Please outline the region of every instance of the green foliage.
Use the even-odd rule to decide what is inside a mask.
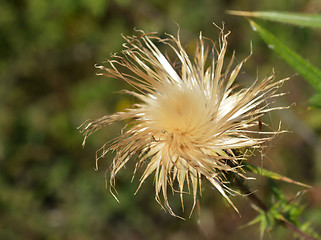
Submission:
[[[287,177],[272,171],[256,166],[250,164],[244,163],[244,170],[247,170],[258,175],[264,176],[269,178],[286,182],[309,188],[311,188],[312,187],[308,185],[291,179]]]
[[[227,13],[234,15],[259,18],[261,19],[273,21],[283,23],[299,26],[306,27],[321,27],[321,15],[319,14],[307,14],[299,13],[285,12],[263,11],[254,12],[240,11],[236,11],[231,10],[227,11]]]
[[[279,40],[279,39],[266,29],[254,21],[249,19],[249,21],[254,31],[258,33],[270,48],[274,51],[281,57],[290,65],[302,76],[321,94],[321,70],[314,66],[298,54],[292,50]],[[267,20],[290,24],[303,27],[321,27],[321,15],[303,14],[287,12],[257,12],[235,11],[227,11],[229,14],[248,17],[254,17],[262,19]],[[310,99],[310,101],[312,106],[316,107],[320,107],[321,102],[318,94]]]
[[[321,93],[317,94],[312,97],[311,97],[309,101],[310,101],[311,106],[318,108],[321,108]]]
[[[304,233],[311,236],[311,238],[319,239],[320,237],[311,227],[311,222],[309,221],[302,223],[302,215],[304,208],[299,202],[299,198],[296,198],[289,200],[285,197],[280,188],[271,180],[269,180],[269,185],[271,189],[272,195],[272,200],[271,205],[267,211],[265,211],[259,208],[255,207],[259,214],[259,215],[244,226],[249,226],[258,223],[260,224],[260,238],[263,239],[264,233],[273,231],[277,226],[288,224],[295,226],[299,229]],[[296,233],[292,233],[293,236],[302,237]]]
[[[306,60],[290,49],[280,41],[271,33],[261,26],[255,22],[251,20],[249,20],[253,30],[257,32],[263,39],[268,45],[270,49],[274,50],[277,53],[300,74],[319,92],[321,92],[321,71]]]

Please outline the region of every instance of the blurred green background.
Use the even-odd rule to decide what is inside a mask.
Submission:
[[[254,54],[244,67],[239,79],[240,83],[253,82],[257,76],[262,79],[274,69],[277,78],[294,77],[283,86],[283,91],[289,92],[278,104],[285,106],[297,103],[289,109],[267,116],[264,120],[277,130],[279,120],[289,132],[278,137],[265,149],[264,167],[315,187],[300,199],[306,208],[301,219],[310,221],[315,230],[321,229],[321,149],[320,145],[321,123],[321,110],[309,108],[308,99],[315,91],[299,76],[294,76],[295,72],[264,44],[244,18],[224,14],[227,9],[256,11],[271,10],[316,13],[321,12],[321,1],[267,0],[263,1],[249,0],[179,0],[175,1],[147,0],[0,0],[0,204],[0,239],[67,239],[71,240],[106,239],[258,239],[259,233],[258,226],[239,229],[256,215],[246,198],[232,197],[242,216],[238,216],[234,211],[210,185],[205,183],[201,200],[200,218],[196,210],[190,219],[183,221],[175,218],[164,212],[154,199],[153,177],[144,184],[138,194],[134,195],[138,182],[139,175],[130,183],[134,163],[130,163],[118,174],[117,185],[119,204],[105,187],[105,172],[112,160],[112,153],[99,162],[99,170],[95,172],[95,152],[101,145],[119,134],[122,124],[116,124],[90,137],[85,148],[81,148],[82,136],[76,129],[85,119],[95,118],[121,110],[135,100],[115,92],[127,87],[123,82],[95,75],[94,64],[101,63],[113,53],[121,50],[123,40],[120,34],[130,35],[135,33],[134,28],[176,35],[179,24],[181,31],[181,38],[187,47],[197,40],[199,32],[217,42],[219,31],[212,23],[220,24],[225,21],[225,29],[230,30],[228,56],[235,50],[237,63],[249,54],[252,40]],[[289,46],[321,68],[321,31],[265,22],[265,26]],[[267,204],[272,201],[264,177],[260,178],[252,186]],[[302,188],[279,182],[280,187],[290,199]],[[290,239],[287,230],[279,228],[271,234],[271,239]],[[180,213],[180,202],[175,197],[171,202],[175,211]],[[258,154],[249,161],[255,164],[261,161]],[[187,211],[191,208],[192,200],[186,197]],[[188,217],[189,211],[181,214]]]

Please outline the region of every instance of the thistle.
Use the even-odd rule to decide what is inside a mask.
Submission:
[[[86,122],[81,126],[84,137],[83,146],[88,136],[105,126],[117,121],[130,120],[122,131],[121,135],[110,143],[106,143],[97,151],[96,162],[109,151],[116,151],[110,170],[110,187],[114,187],[116,174],[130,159],[135,158],[137,162],[134,173],[143,163],[146,167],[140,179],[138,190],[149,175],[154,175],[155,199],[173,215],[176,216],[169,205],[168,196],[169,187],[173,192],[179,192],[183,208],[183,193],[192,191],[194,202],[193,209],[196,202],[198,193],[201,193],[201,179],[207,179],[238,212],[229,196],[233,191],[228,185],[227,172],[246,178],[242,169],[242,163],[246,158],[246,149],[261,148],[263,143],[271,139],[278,131],[261,131],[258,126],[262,115],[278,108],[271,107],[269,99],[281,96],[276,92],[284,80],[273,83],[274,75],[270,76],[259,82],[254,82],[250,87],[239,89],[234,82],[247,58],[233,68],[234,53],[223,73],[224,58],[227,48],[227,36],[222,29],[218,48],[211,40],[206,44],[207,39],[200,34],[198,44],[192,60],[182,46],[180,39],[170,35],[165,39],[161,39],[152,34],[146,34],[142,31],[140,36],[124,37],[126,41],[121,55],[115,55],[112,60],[108,60],[109,67],[95,66],[103,72],[98,74],[123,80],[133,87],[136,91],[123,91],[138,99],[140,102],[125,110],[90,122]],[[179,64],[173,64],[158,48],[155,44],[163,44],[175,53]]]

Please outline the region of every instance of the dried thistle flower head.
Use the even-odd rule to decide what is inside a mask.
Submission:
[[[195,207],[196,198],[201,186],[201,178],[207,179],[237,211],[227,194],[231,192],[224,174],[231,173],[242,176],[242,161],[246,158],[235,149],[261,148],[261,144],[272,138],[278,131],[258,132],[258,119],[267,112],[277,109],[270,107],[266,100],[282,95],[275,93],[284,80],[273,83],[274,75],[268,77],[261,82],[256,82],[248,88],[237,89],[233,83],[246,59],[241,62],[232,70],[234,54],[223,74],[223,66],[227,45],[227,35],[221,30],[219,48],[215,47],[214,43],[209,41],[211,47],[207,47],[201,33],[194,58],[190,58],[182,46],[179,38],[168,35],[168,39],[161,39],[152,34],[146,34],[142,31],[140,36],[124,37],[126,41],[121,56],[114,56],[113,60],[108,60],[110,67],[96,66],[105,72],[98,74],[123,80],[134,87],[137,91],[125,91],[140,101],[129,109],[85,123],[81,127],[85,137],[83,145],[88,136],[105,126],[114,122],[128,119],[132,120],[125,127],[123,133],[108,146],[106,142],[97,153],[96,162],[109,151],[116,151],[111,167],[110,183],[113,188],[116,174],[134,155],[139,154],[135,170],[144,163],[147,165],[140,179],[139,188],[149,175],[154,175],[156,200],[163,203],[171,214],[175,215],[168,202],[168,187],[174,190],[176,185],[183,205],[183,193],[191,188]],[[168,47],[176,54],[179,63],[177,67],[161,53],[153,41]]]

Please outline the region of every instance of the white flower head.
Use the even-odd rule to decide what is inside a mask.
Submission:
[[[147,165],[140,179],[139,188],[149,175],[154,174],[155,193],[157,201],[165,206],[171,214],[175,215],[168,202],[168,187],[175,192],[179,191],[183,207],[183,194],[188,191],[184,188],[192,189],[195,207],[197,195],[201,187],[201,179],[207,179],[237,211],[229,197],[230,190],[225,174],[229,172],[243,177],[242,162],[246,159],[239,149],[245,149],[260,148],[263,143],[271,139],[279,131],[262,131],[258,129],[258,123],[262,115],[278,108],[272,108],[267,100],[282,95],[276,92],[284,80],[273,82],[274,74],[260,82],[256,82],[248,88],[239,89],[234,82],[247,57],[232,70],[234,55],[223,72],[224,59],[227,47],[227,36],[222,29],[218,48],[200,34],[194,57],[190,58],[182,46],[179,38],[170,35],[165,39],[161,39],[152,34],[146,34],[142,31],[140,36],[124,37],[126,41],[124,48],[120,56],[116,55],[112,60],[108,60],[109,67],[96,66],[105,72],[98,74],[123,80],[135,88],[135,91],[124,91],[138,99],[140,102],[123,111],[83,124],[82,129],[85,136],[84,143],[89,135],[105,126],[114,122],[127,119],[131,120],[124,128],[121,135],[110,144],[104,144],[98,153],[96,160],[102,157],[109,151],[116,151],[111,167],[110,183],[113,188],[116,174],[126,163],[136,155],[137,162],[135,170],[144,163]],[[164,56],[155,44],[163,44],[175,53],[179,64],[174,64]]]

